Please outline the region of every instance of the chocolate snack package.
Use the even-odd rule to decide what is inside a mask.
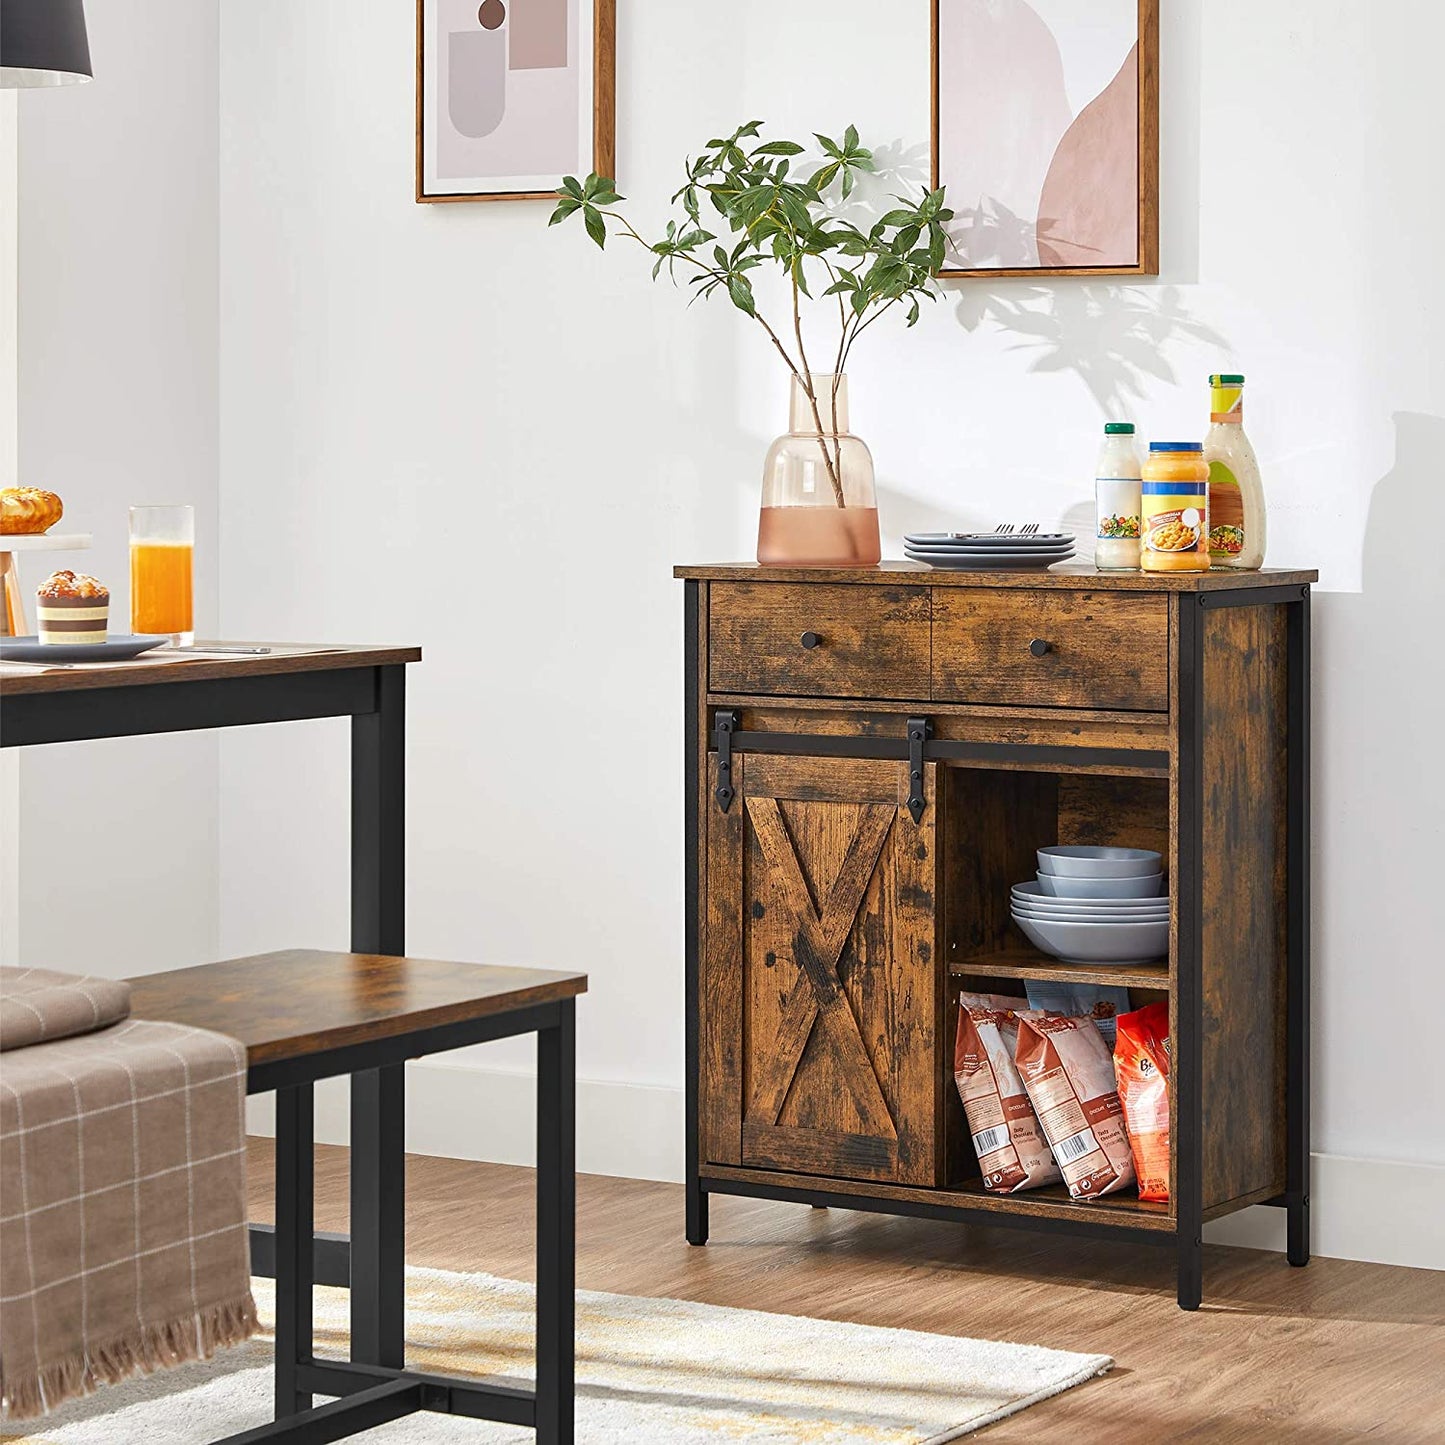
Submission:
[[[1087,1200],[1120,1190],[1134,1181],[1135,1173],[1114,1073],[1113,1058],[1092,1017],[1062,1017],[1031,1010],[1019,1015],[1015,1065],[1073,1199]]]
[[[961,993],[955,1057],[955,1078],[978,1159],[984,1187],[991,1192],[1012,1193],[1059,1181],[1061,1177],[1015,1067],[1013,1056],[1018,1032],[1017,1013],[1027,1007],[1026,999],[994,995]]]

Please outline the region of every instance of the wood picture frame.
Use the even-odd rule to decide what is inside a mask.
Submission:
[[[582,54],[568,69],[582,69],[591,82],[582,87],[578,106],[579,138],[590,116],[591,156],[580,156],[574,166],[558,165],[555,180],[572,170],[583,176],[590,170],[615,180],[616,0],[575,0],[578,10],[577,33],[583,41]],[[557,186],[544,184],[541,169],[514,188],[502,185],[493,188],[463,189],[468,179],[457,179],[453,190],[436,176],[434,125],[428,126],[429,101],[434,100],[436,76],[429,61],[428,17],[438,15],[443,0],[416,0],[415,79],[415,201],[425,203],[555,200]],[[469,6],[478,23],[478,40],[489,29],[497,32],[499,46],[507,43],[502,34],[508,4],[524,4],[527,0],[485,0],[478,6]],[[565,13],[569,0],[557,0]]]
[[[1013,264],[981,265],[947,264],[939,273],[942,278],[991,278],[1064,276],[1158,275],[1159,200],[1158,196],[1159,0],[1137,0],[1137,220],[1135,260],[1131,263],[1115,262],[1096,266],[1080,264]],[[948,161],[941,151],[941,7],[952,0],[931,0],[930,49],[930,143],[932,188],[948,183]],[[947,204],[960,213],[966,198],[950,194]],[[968,258],[952,248],[949,253],[955,261]]]

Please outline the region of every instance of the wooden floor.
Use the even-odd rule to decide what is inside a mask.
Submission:
[[[1183,1441],[1322,1445],[1365,1438],[1390,1445],[1445,1441],[1445,1274],[1324,1259],[1294,1270],[1277,1254],[1213,1246],[1205,1250],[1205,1308],[1192,1316],[1176,1309],[1170,1254],[1104,1243],[730,1198],[713,1198],[712,1243],[699,1250],[683,1242],[681,1186],[582,1175],[578,1182],[578,1286],[1112,1354],[1118,1366],[1109,1374],[981,1432],[978,1438],[1046,1445]],[[532,1172],[519,1168],[413,1156],[408,1169],[408,1263],[532,1279]],[[318,1228],[346,1229],[346,1151],[321,1148],[317,1182]],[[270,1141],[252,1140],[252,1218],[271,1219]]]

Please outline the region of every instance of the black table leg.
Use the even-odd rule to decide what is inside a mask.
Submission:
[[[403,1322],[404,1272],[404,1072],[400,1064],[352,1076],[351,1110],[351,1332],[353,1361],[397,1367],[404,1363]],[[354,953],[404,955],[405,855],[405,670],[397,665],[376,668],[377,711],[352,718],[352,815],[351,948]]]
[[[275,1417],[279,1420],[311,1407],[312,1396],[298,1388],[298,1364],[312,1355],[313,1215],[314,1168],[313,1149],[314,1121],[313,1085],[308,1083],[279,1089],[276,1095],[275,1187],[276,1237]]]
[[[575,1005],[571,999],[556,1005],[557,1023],[538,1031],[536,1427],[538,1445],[571,1445],[574,1435],[575,1146]]]

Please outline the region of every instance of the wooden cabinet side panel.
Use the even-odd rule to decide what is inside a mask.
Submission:
[[[1202,793],[1203,797],[1202,1042],[1203,1208],[1263,1190],[1282,1191],[1285,1185],[1286,1009],[1287,998],[1286,875],[1287,853],[1287,659],[1285,606],[1260,605],[1207,610],[1203,615]]]
[[[742,1002],[744,790],[746,759],[735,754],[732,761],[733,786],[738,794],[725,814],[712,797],[718,785],[716,754],[708,755],[708,788],[703,802],[706,839],[706,907],[704,935],[700,958],[699,1019],[700,1122],[703,1158],[716,1163],[738,1164],[741,1160],[741,1133],[743,1018]]]

